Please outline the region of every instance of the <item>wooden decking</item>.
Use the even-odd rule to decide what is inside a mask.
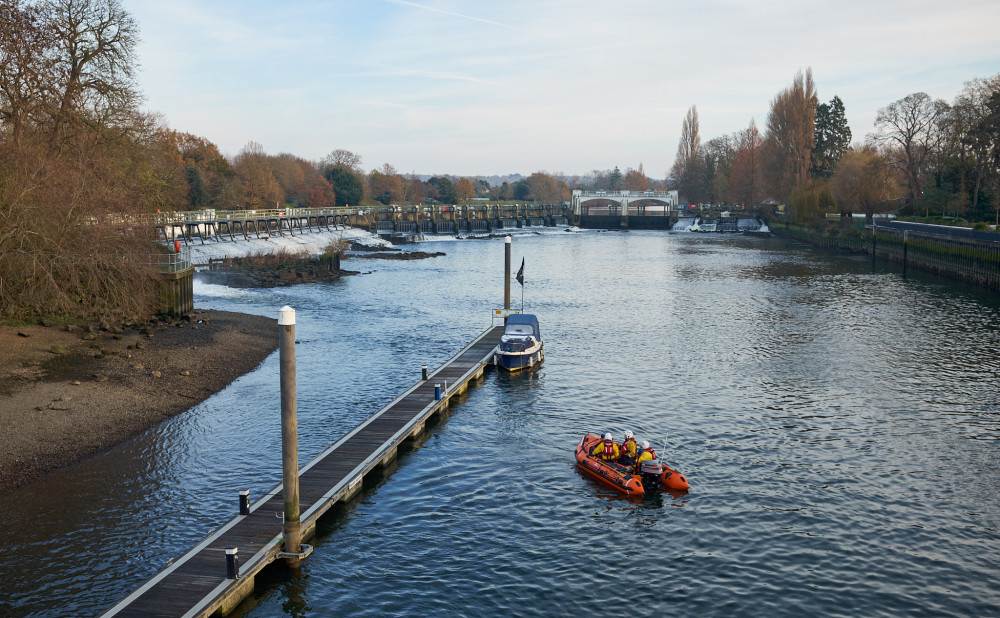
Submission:
[[[314,533],[317,519],[337,502],[349,499],[360,491],[364,476],[394,459],[400,444],[421,434],[428,419],[446,408],[450,398],[466,390],[469,384],[482,376],[502,333],[502,325],[487,330],[454,357],[429,374],[428,380],[417,383],[301,468],[299,482],[302,538],[307,541]],[[255,574],[276,559],[282,548],[283,487],[279,484],[250,506],[250,515],[234,517],[106,612],[104,616],[209,616],[216,613],[225,614],[252,592]],[[238,546],[240,579],[226,579],[225,547]],[[440,384],[443,391],[440,401],[435,398],[435,384]]]

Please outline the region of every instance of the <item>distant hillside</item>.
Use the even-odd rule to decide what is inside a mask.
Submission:
[[[500,175],[482,176],[464,176],[472,180],[485,180],[491,186],[501,186],[505,180],[510,185],[526,177],[518,173],[501,176]],[[450,174],[418,174],[409,176],[414,177],[414,176],[424,182],[435,176],[446,176],[450,178],[457,179],[463,177]]]

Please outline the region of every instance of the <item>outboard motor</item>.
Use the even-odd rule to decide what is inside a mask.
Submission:
[[[647,492],[655,490],[659,488],[659,480],[662,473],[662,467],[658,461],[654,459],[652,460],[645,460],[640,464],[639,473],[644,488]]]

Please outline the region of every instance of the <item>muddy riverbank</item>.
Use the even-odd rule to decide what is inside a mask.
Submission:
[[[0,494],[105,450],[170,417],[191,408],[259,365],[278,346],[276,320],[259,316],[219,311],[197,310],[187,319],[156,323],[139,329],[101,328],[95,325],[53,326],[0,326]]]

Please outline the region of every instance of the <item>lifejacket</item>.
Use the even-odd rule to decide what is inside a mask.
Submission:
[[[634,457],[636,456],[637,448],[636,442],[634,438],[630,438],[622,443],[621,448],[622,456]]]
[[[606,440],[601,443],[603,446],[603,451],[597,455],[605,460],[612,460],[617,459],[618,455],[617,453],[618,447],[616,443],[610,440]]]
[[[651,448],[646,449],[641,453],[639,455],[636,462],[637,470],[640,463],[644,461],[649,460],[657,459],[655,451]],[[648,453],[649,457],[645,457]]]

